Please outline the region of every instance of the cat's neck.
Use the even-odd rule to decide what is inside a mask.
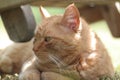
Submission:
[[[87,52],[96,50],[96,48],[95,48],[97,43],[96,36],[97,35],[93,32],[91,30],[89,27],[89,26],[84,19],[81,18],[81,25],[82,27],[80,33],[81,38],[80,39],[78,43],[77,42],[78,46],[77,44],[78,48],[77,50],[80,52]]]

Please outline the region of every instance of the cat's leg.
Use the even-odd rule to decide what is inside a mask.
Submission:
[[[41,77],[42,80],[73,80],[73,79],[66,76],[64,76],[60,74],[53,72],[42,72]]]
[[[35,67],[34,62],[30,61],[26,63],[23,65],[23,67],[21,73],[19,75],[19,80],[40,80],[40,74],[41,74],[39,70]]]
[[[38,70],[34,69],[29,69],[31,70],[26,70],[25,72],[21,72],[19,76],[19,80],[40,80],[40,72]]]
[[[58,73],[50,72],[42,72],[41,74],[41,70],[40,72],[36,67],[35,61],[32,61],[32,60],[28,62],[24,65],[23,66],[22,71],[19,76],[19,80],[74,80],[66,76],[64,76]]]
[[[0,58],[0,73],[12,73],[13,69],[13,64],[11,58],[7,57],[9,56],[1,55]]]

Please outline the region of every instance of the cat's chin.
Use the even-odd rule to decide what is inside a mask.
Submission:
[[[42,64],[46,64],[51,62],[51,61],[48,56],[48,54],[44,53],[46,54],[35,54],[37,61]]]
[[[37,56],[37,61],[39,61],[39,63],[44,64],[49,63],[50,62],[49,58],[45,55],[41,55]]]

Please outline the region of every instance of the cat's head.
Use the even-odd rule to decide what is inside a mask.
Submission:
[[[42,22],[37,28],[35,32],[34,48],[33,49],[35,53],[37,56],[38,57],[39,57],[51,54],[60,56],[60,57],[68,55],[73,52],[76,48],[76,45],[78,45],[78,43],[81,37],[80,35],[81,27],[81,22],[80,15],[78,9],[74,6],[76,5],[72,4],[68,6],[65,11],[63,15],[64,16],[59,15],[51,16],[48,14],[46,10],[41,7],[40,10],[40,11],[42,15]]]

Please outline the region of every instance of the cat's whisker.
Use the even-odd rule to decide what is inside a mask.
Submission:
[[[61,73],[61,67],[59,63],[54,57],[55,56],[49,55],[50,60],[52,60],[58,67]]]
[[[65,62],[64,64],[59,58],[55,57],[54,57],[60,64],[61,66],[65,66]]]
[[[65,63],[64,63],[57,57],[53,55],[49,55],[50,60],[52,60],[58,67],[61,73],[62,69],[61,71],[62,68],[60,67],[65,66]]]
[[[64,46],[63,49],[68,50],[72,50],[76,48],[76,46],[68,45],[70,46],[66,45],[68,46]]]

